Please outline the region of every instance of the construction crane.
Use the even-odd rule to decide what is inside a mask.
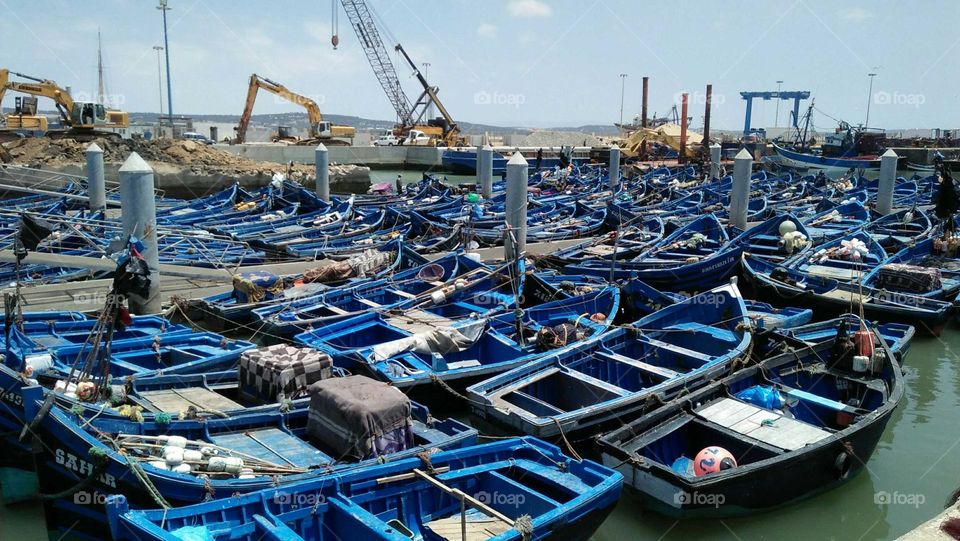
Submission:
[[[411,101],[404,91],[388,51],[384,45],[370,9],[364,0],[340,0],[377,79],[397,114],[398,122],[394,129],[395,135],[404,139],[412,129],[421,131],[430,136],[432,144],[439,146],[461,146],[467,143],[461,135],[459,127],[438,97],[439,88],[431,86],[401,45],[397,43],[394,48],[409,65],[423,89],[416,101]],[[339,43],[336,25],[336,4],[337,0],[333,0],[334,30],[332,41],[335,49]],[[425,118],[432,103],[441,115],[433,119]]]
[[[129,124],[128,113],[120,111],[106,109],[101,103],[74,101],[67,91],[59,86],[53,81],[30,76],[0,68],[0,103],[7,91],[23,93],[35,97],[45,97],[53,100],[61,116],[61,124],[69,128],[65,130],[46,130],[47,124],[46,117],[37,114],[35,99],[21,99],[12,115],[6,117],[5,135],[20,131],[42,131],[49,137],[89,140],[99,137],[120,138],[120,133],[107,130],[114,128],[127,128]],[[28,80],[29,82],[8,80],[11,74]]]
[[[254,73],[250,77],[248,91],[245,106],[238,125],[235,142],[240,143],[244,142],[258,90],[263,89],[306,109],[310,126],[309,131],[310,139],[301,139],[288,137],[281,128],[275,140],[288,140],[297,144],[307,145],[321,142],[346,145],[354,138],[356,134],[356,129],[350,126],[334,125],[327,121],[324,121],[319,107],[315,101],[290,90],[283,85]]]

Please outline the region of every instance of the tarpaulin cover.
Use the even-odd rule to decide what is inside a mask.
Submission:
[[[478,340],[486,326],[486,320],[480,320],[457,328],[446,327],[436,328],[426,332],[415,334],[411,336],[379,344],[372,349],[372,358],[375,362],[389,359],[403,352],[410,351],[426,354],[431,353],[437,353],[442,354],[466,350]]]
[[[396,252],[373,250],[368,250],[347,260],[307,270],[304,274],[304,282],[331,282],[344,280],[355,277],[360,278],[370,276],[385,268],[393,262],[396,257]]]
[[[398,389],[385,383],[361,375],[323,380],[310,386],[309,390],[311,397],[307,429],[308,436],[341,457],[360,459],[379,456],[404,450],[414,445],[412,428],[411,405],[409,399]]]
[[[737,393],[735,396],[739,399],[751,404],[768,409],[774,410],[782,408],[784,404],[783,398],[778,390],[772,387],[767,386],[755,385]]]
[[[254,303],[277,298],[283,295],[284,287],[284,282],[279,276],[265,271],[240,273],[233,276],[234,296],[239,303]]]

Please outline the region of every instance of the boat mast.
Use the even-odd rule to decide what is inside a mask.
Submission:
[[[103,64],[102,57],[102,42],[100,30],[98,27],[98,49],[97,53],[98,65],[98,95],[95,101],[103,105],[106,105],[106,99]]]

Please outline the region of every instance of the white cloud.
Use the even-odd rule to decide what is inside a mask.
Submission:
[[[496,37],[498,29],[497,26],[487,23],[481,23],[477,28],[477,32],[478,36],[487,38],[491,38]]]
[[[839,17],[844,20],[855,22],[863,22],[873,17],[873,13],[866,9],[857,7],[855,8],[851,8],[845,9],[839,12]]]
[[[552,15],[552,8],[545,3],[539,0],[511,0],[508,4],[507,8],[510,15],[516,18],[529,18],[548,17]]]

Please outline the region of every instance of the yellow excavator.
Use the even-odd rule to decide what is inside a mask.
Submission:
[[[324,121],[319,107],[315,101],[292,91],[281,84],[253,73],[251,76],[245,106],[237,128],[235,142],[240,143],[244,142],[258,91],[262,89],[270,92],[292,103],[302,106],[306,109],[310,126],[310,138],[304,139],[287,136],[282,128],[274,139],[300,145],[310,145],[322,142],[326,144],[341,145],[348,145],[356,135],[356,129],[350,126],[334,125],[327,121]]]
[[[17,100],[15,111],[5,117],[6,127],[0,131],[0,136],[14,136],[25,131],[37,132],[53,138],[69,138],[81,140],[91,140],[98,137],[121,138],[120,134],[108,129],[129,127],[129,118],[126,112],[106,109],[101,103],[74,101],[67,91],[59,86],[53,81],[30,76],[0,68],[0,104],[7,91],[17,92],[30,95],[35,99],[22,98]],[[61,116],[61,124],[68,129],[48,130],[47,117],[37,114],[36,97],[45,97],[53,100]],[[12,74],[29,81],[9,81]]]

